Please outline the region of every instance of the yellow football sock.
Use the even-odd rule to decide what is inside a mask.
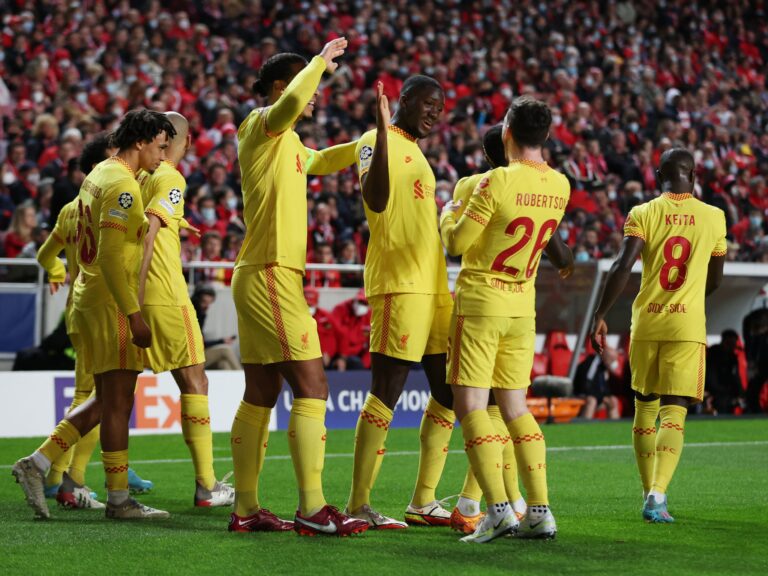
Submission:
[[[416,485],[412,500],[413,506],[420,507],[436,500],[436,488],[442,474],[448,453],[448,448],[455,421],[455,413],[450,409],[442,405],[430,395],[420,426],[420,445],[419,466]]]
[[[684,426],[687,410],[684,406],[666,405],[660,407],[660,425],[656,440],[656,455],[651,490],[664,494],[673,476],[682,452],[684,441]]]
[[[58,458],[67,453],[71,446],[77,443],[80,438],[80,432],[67,420],[63,418],[56,427],[52,434],[43,443],[38,449],[51,463],[55,462]]]
[[[495,405],[491,405],[487,409],[496,433],[500,435],[502,439],[502,447],[503,477],[505,489],[510,503],[517,501],[522,496],[519,486],[517,465],[515,455],[514,445],[512,441],[507,427],[503,419],[500,408]]]
[[[128,449],[119,451],[109,452],[102,451],[102,459],[104,467],[106,483],[108,491],[128,491]]]
[[[388,433],[388,429],[393,417],[393,412],[375,396],[369,393],[359,417],[356,429],[354,455],[352,487],[348,503],[348,510],[354,513],[362,506],[370,503],[370,494],[382,463],[385,450],[384,446]]]
[[[212,438],[208,399],[208,395],[194,394],[181,394],[181,415],[183,436],[188,447],[194,464],[196,481],[205,488],[209,490],[214,487],[216,480],[213,467]]]
[[[294,399],[288,427],[288,439],[299,491],[299,502],[301,514],[305,516],[313,515],[326,504],[322,488],[322,473],[324,462],[326,435],[326,429],[324,423],[326,407],[326,400],[301,398]]]
[[[73,480],[78,484],[85,485],[85,478],[86,468],[91,459],[94,450],[100,438],[100,425],[97,426],[81,438],[72,450],[71,460],[69,466],[68,473]]]
[[[546,447],[543,433],[532,414],[527,413],[522,416],[508,422],[507,427],[513,442],[519,472],[523,482],[526,492],[528,506],[543,505],[548,505],[548,498],[546,474]]]
[[[52,461],[50,470],[46,478],[46,486],[49,487],[61,484],[64,472],[70,467],[72,456],[79,444],[84,439],[80,439],[71,450],[64,451],[56,460]],[[71,405],[66,414],[68,414],[87,399],[90,393],[84,396],[76,391]]]
[[[235,505],[235,513],[240,516],[247,516],[253,514],[260,509],[258,497],[258,488],[259,478],[263,465],[269,436],[270,408],[258,406],[241,401],[231,429],[231,447],[234,467]]]
[[[652,483],[656,452],[656,422],[659,412],[660,400],[644,401],[635,398],[635,412],[632,433],[634,452],[644,491],[650,491]]]
[[[465,477],[464,483],[459,497],[461,497],[478,502],[480,502],[482,498],[482,490],[472,469],[471,463],[469,463]]]
[[[508,501],[501,470],[502,462],[502,453],[501,436],[496,433],[487,410],[475,410],[466,415],[461,421],[461,425],[465,444],[465,449],[475,475],[485,497],[487,506]]]

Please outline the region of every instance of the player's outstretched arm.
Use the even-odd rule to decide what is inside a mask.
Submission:
[[[645,243],[644,239],[636,236],[625,236],[621,249],[611,268],[596,311],[593,320],[590,337],[595,350],[601,353],[605,345],[605,340],[608,330],[604,318],[624,289],[630,276],[633,265],[641,253]]]
[[[357,142],[356,140],[351,142],[337,145],[321,150],[314,150],[307,147],[307,151],[310,155],[307,165],[307,173],[313,175],[326,175],[334,173],[344,169],[355,163],[356,159],[355,153]]]
[[[144,252],[139,277],[139,281],[138,298],[139,306],[143,306],[146,282],[154,251],[154,243],[158,232],[163,224],[160,218],[150,213],[147,217],[149,225],[144,240]]]
[[[706,285],[706,296],[708,296],[716,290],[721,285],[723,277],[723,272],[725,260],[725,256],[711,256],[708,265],[708,269]]]
[[[347,44],[346,38],[338,38],[326,44],[320,54],[312,59],[309,64],[296,75],[287,86],[278,100],[269,109],[267,114],[266,123],[269,134],[276,135],[285,131],[292,126],[315,94],[324,71],[333,72],[338,66],[333,60],[343,54]]]
[[[574,267],[574,260],[572,251],[556,232],[550,239],[545,249],[548,258],[559,271],[561,278],[566,279],[573,273]]]
[[[388,128],[391,117],[387,98],[383,91],[383,83],[377,82],[377,124],[376,141],[369,169],[361,178],[363,198],[368,206],[373,212],[380,213],[386,209],[389,197],[388,141]]]

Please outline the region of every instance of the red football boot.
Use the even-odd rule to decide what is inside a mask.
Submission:
[[[242,517],[232,512],[229,523],[228,531],[233,532],[270,532],[291,531],[294,527],[293,521],[282,520],[268,510],[263,508],[253,514],[248,516]]]
[[[294,530],[300,535],[306,536],[325,535],[342,537],[365,532],[369,528],[369,523],[365,520],[353,518],[342,513],[336,508],[330,505],[326,505],[311,517],[303,517],[298,509],[294,521]]]

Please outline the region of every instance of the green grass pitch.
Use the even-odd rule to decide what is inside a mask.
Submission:
[[[648,525],[640,519],[641,491],[629,442],[631,422],[558,425],[544,427],[549,449],[548,462],[550,497],[559,528],[557,540],[548,542],[501,539],[484,546],[459,544],[457,535],[446,528],[414,528],[404,531],[369,532],[353,539],[301,538],[294,534],[229,534],[226,530],[229,509],[193,509],[193,470],[181,436],[148,436],[131,438],[132,467],[156,483],[154,492],[141,498],[146,504],[170,510],[170,520],[135,523],[113,523],[95,511],[63,511],[51,502],[52,521],[35,521],[10,473],[11,463],[36,448],[40,439],[0,440],[0,559],[3,574],[330,574],[515,574],[519,575],[732,574],[768,574],[768,420],[743,420],[690,420],[686,427],[686,448],[670,491],[670,512],[678,519],[674,525]],[[389,434],[388,453],[378,479],[373,504],[385,514],[401,517],[410,497],[417,469],[418,431],[394,428]],[[273,433],[260,488],[262,503],[283,517],[292,517],[296,501],[295,484],[284,431]],[[353,431],[329,431],[324,479],[327,500],[343,508],[351,480]],[[460,491],[466,464],[460,430],[456,430],[439,494],[443,497]],[[231,469],[227,434],[215,434],[216,471],[220,477]],[[104,496],[103,473],[98,462],[89,468],[89,484]]]

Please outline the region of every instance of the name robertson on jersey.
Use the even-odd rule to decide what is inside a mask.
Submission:
[[[102,192],[101,188],[96,185],[92,182],[86,179],[80,187],[95,198],[99,198],[101,196]]]
[[[687,214],[666,214],[665,217],[665,224],[669,226],[674,225],[691,226],[695,226],[695,216]]]
[[[566,204],[566,198],[544,194],[518,193],[516,196],[516,205],[521,206],[553,209],[560,210],[565,210]]]

